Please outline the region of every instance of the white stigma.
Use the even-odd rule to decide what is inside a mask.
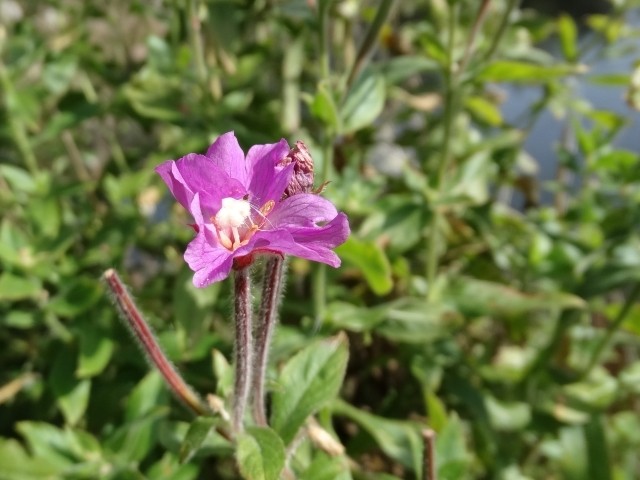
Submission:
[[[237,228],[244,224],[245,221],[251,212],[251,206],[248,201],[236,199],[230,197],[222,199],[222,205],[215,217],[215,221],[219,228]]]
[[[226,248],[232,251],[236,249],[243,243],[242,235],[239,228],[245,226],[248,218],[250,219],[251,209],[251,204],[247,201],[228,197],[221,200],[222,206],[214,218],[214,223],[218,232],[218,237],[222,245]]]

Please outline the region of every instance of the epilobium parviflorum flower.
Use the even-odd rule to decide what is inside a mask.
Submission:
[[[266,424],[264,405],[264,378],[270,337],[275,322],[282,283],[284,255],[292,255],[338,267],[341,260],[332,250],[347,239],[350,232],[347,216],[337,211],[333,204],[313,192],[313,161],[303,143],[299,142],[291,150],[285,139],[273,144],[255,145],[244,155],[232,131],[219,137],[204,154],[189,154],[176,161],[170,160],[155,168],[178,202],[192,214],[196,236],[187,247],[184,258],[194,273],[193,284],[198,287],[204,287],[227,277],[231,270],[235,269],[235,373],[233,420],[234,431],[241,431],[250,384],[254,387],[254,419],[259,424]],[[271,256],[266,265],[259,324],[256,330],[257,344],[254,352],[248,267],[257,253]]]
[[[232,131],[221,136],[212,144],[204,155],[191,153],[176,161],[168,160],[156,168],[178,202],[191,213],[197,234],[186,250],[184,258],[194,273],[193,284],[200,288],[228,277],[235,260],[237,265],[250,263],[254,254],[262,252],[292,255],[338,267],[341,261],[332,249],[344,242],[350,233],[346,215],[338,212],[331,202],[313,193],[298,193],[288,196],[284,195],[291,182],[297,162],[283,163],[291,148],[284,139],[274,144],[254,145],[245,156]]]

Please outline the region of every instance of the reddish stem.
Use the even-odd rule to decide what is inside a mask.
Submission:
[[[109,268],[103,276],[126,324],[140,344],[150,363],[157,368],[170,388],[181,401],[198,415],[205,415],[211,413],[195,392],[190,388],[167,358],[162,350],[148,325],[140,313],[115,270]]]
[[[257,424],[261,426],[267,426],[265,402],[265,381],[271,338],[277,322],[279,304],[282,290],[284,275],[284,258],[280,255],[272,255],[266,264],[259,316],[259,322],[256,333],[256,339],[253,378],[253,413]]]
[[[249,387],[251,383],[252,343],[252,318],[249,267],[245,267],[235,270],[234,274],[235,288],[234,304],[235,308],[235,373],[233,415],[232,423],[234,432],[238,433],[242,431],[244,414],[249,395]]]

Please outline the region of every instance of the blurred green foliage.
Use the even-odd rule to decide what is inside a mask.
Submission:
[[[640,33],[627,22],[638,2],[616,0],[609,15],[545,17],[510,0],[409,2],[337,0],[175,0],[162,1],[4,0],[0,6],[0,344],[0,480],[69,478],[142,479],[277,478],[286,460],[290,473],[304,479],[421,478],[423,428],[435,430],[439,479],[628,479],[640,477],[640,341],[640,171],[637,152],[619,149],[613,140],[629,120],[619,112],[596,108],[573,87],[576,81],[603,84],[625,91],[630,108],[638,109],[638,73],[593,76],[587,67],[595,56],[614,56]],[[344,267],[315,276],[308,262],[291,259],[288,290],[271,360],[272,428],[249,428],[234,448],[211,430],[214,419],[194,419],[172,399],[157,373],[151,373],[111,307],[99,277],[110,266],[122,272],[169,355],[197,391],[228,397],[232,335],[228,282],[197,291],[181,255],[192,234],[186,214],[176,206],[152,170],[161,161],[204,149],[215,136],[234,129],[244,148],[285,138],[307,142],[315,156],[318,179],[332,181],[324,194],[349,214],[354,236],[338,250]],[[562,120],[566,131],[553,159],[533,159],[522,148],[537,119],[548,110]],[[524,128],[504,119],[500,103],[511,85],[527,85],[542,94],[524,113]],[[293,437],[311,413],[346,448],[341,454]],[[538,160],[553,162],[556,179],[540,184],[535,174]],[[538,45],[557,41],[561,57],[553,57]]]

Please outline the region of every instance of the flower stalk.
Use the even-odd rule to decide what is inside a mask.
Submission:
[[[243,431],[243,420],[249,395],[249,388],[251,384],[252,348],[252,317],[249,266],[245,266],[235,269],[234,284],[235,296],[234,300],[235,320],[235,374],[232,421],[233,431],[237,434]]]
[[[151,365],[159,371],[167,385],[181,401],[197,415],[205,415],[211,413],[200,398],[184,380],[165,355],[147,323],[138,309],[115,270],[109,269],[102,275],[123,318],[135,338],[139,341],[139,345]]]
[[[278,317],[279,306],[284,283],[285,261],[281,255],[273,255],[268,260],[265,267],[263,286],[259,316],[259,323],[256,330],[256,341],[252,384],[253,396],[253,413],[256,423],[261,426],[267,426],[265,382],[269,350],[271,339]]]

